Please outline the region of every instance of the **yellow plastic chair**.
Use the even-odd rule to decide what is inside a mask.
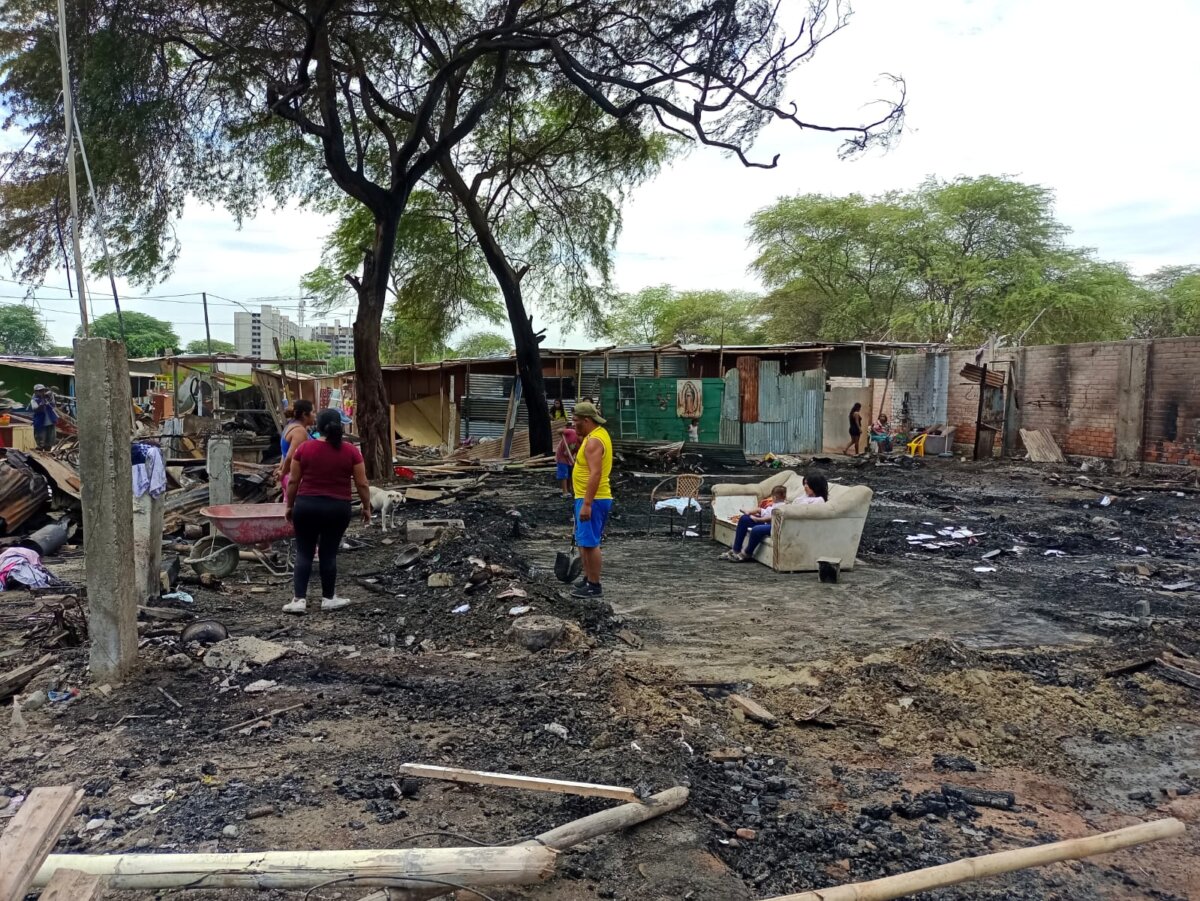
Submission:
[[[910,456],[919,456],[923,457],[925,454],[925,443],[929,433],[923,433],[907,444],[907,449]]]

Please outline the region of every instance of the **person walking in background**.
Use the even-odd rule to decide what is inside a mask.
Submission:
[[[602,596],[601,574],[602,566],[601,544],[606,523],[611,512],[612,502],[610,475],[613,459],[613,450],[610,436],[604,426],[606,421],[592,403],[581,400],[574,408],[574,425],[582,440],[576,459],[573,476],[575,503],[575,540],[581,554],[584,579],[572,592],[575,597],[593,598]]]
[[[290,412],[289,419],[280,438],[281,458],[280,472],[281,486],[286,497],[290,475],[291,463],[295,453],[302,444],[310,439],[310,433],[316,421],[313,403],[307,400],[298,400]]]
[[[862,433],[862,416],[861,412],[862,404],[857,401],[853,406],[849,414],[849,428],[850,442],[843,451],[844,454],[857,456],[859,452],[859,445]],[[851,454],[851,448],[853,448],[853,454]]]
[[[556,449],[556,477],[559,481],[563,499],[572,497],[570,482],[572,468],[575,463],[575,454],[579,445],[578,432],[573,428],[568,427],[564,429]]]
[[[341,541],[351,519],[351,484],[358,488],[364,523],[370,524],[372,512],[369,487],[362,455],[358,449],[345,442],[341,413],[337,409],[322,410],[316,420],[318,440],[303,442],[292,454],[290,475],[286,497],[286,515],[295,527],[297,551],[294,572],[293,600],[283,607],[285,613],[302,614],[306,612],[306,598],[315,554],[319,553],[319,566],[322,589],[321,610],[335,610],[348,605],[350,601],[336,596],[337,556]]]
[[[43,384],[35,384],[34,393],[30,401],[30,408],[33,412],[33,423],[35,442],[36,447],[41,450],[51,450],[56,442],[58,417],[54,395]]]
[[[699,420],[693,418],[690,422],[687,428],[687,441],[693,443],[699,443]]]

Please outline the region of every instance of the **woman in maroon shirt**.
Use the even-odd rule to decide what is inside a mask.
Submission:
[[[336,596],[336,559],[340,544],[351,518],[351,482],[358,488],[364,522],[369,525],[372,511],[363,457],[356,447],[344,442],[341,415],[337,410],[326,409],[317,418],[318,440],[306,441],[293,453],[287,491],[287,518],[293,522],[296,535],[297,552],[294,570],[294,598],[282,608],[287,613],[302,614],[306,612],[306,597],[315,553],[319,552],[319,565],[322,588],[321,610],[334,610],[348,605],[350,601]]]

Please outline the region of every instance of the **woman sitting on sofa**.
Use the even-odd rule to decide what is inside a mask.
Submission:
[[[787,503],[785,486],[773,488],[771,500],[765,501],[756,511],[744,511],[738,520],[733,548],[720,557],[737,562],[753,562],[755,549],[771,533],[771,515],[774,507]],[[789,503],[800,505],[825,503],[828,499],[828,480],[822,475],[813,473],[803,479],[804,493]]]

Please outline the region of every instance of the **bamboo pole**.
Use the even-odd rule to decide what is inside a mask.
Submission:
[[[544,846],[561,851],[604,834],[629,828],[682,807],[688,799],[689,791],[684,787],[674,787],[649,797],[643,802],[629,803],[584,817],[543,833],[521,847]]]
[[[579,819],[543,833],[517,847],[546,847],[559,852],[605,834],[629,828],[677,809],[687,802],[689,791],[683,787],[675,787],[647,798],[645,802],[629,803]],[[376,892],[361,897],[358,901],[423,901],[444,893],[442,889],[426,888],[422,890],[399,893],[393,890]]]
[[[513,847],[377,850],[308,851],[276,851],[249,853],[180,854],[50,855],[33,880],[35,888],[45,886],[60,867],[108,878],[108,889],[147,890],[194,888],[309,889],[329,883],[344,882],[364,886],[385,886],[416,891],[446,884],[485,886],[535,884],[551,876],[557,852],[547,847],[524,845]]]
[[[1180,835],[1186,830],[1183,823],[1173,817],[1096,835],[965,859],[946,864],[865,882],[845,885],[772,898],[767,901],[886,901],[925,891],[1010,872],[1114,851]]]

